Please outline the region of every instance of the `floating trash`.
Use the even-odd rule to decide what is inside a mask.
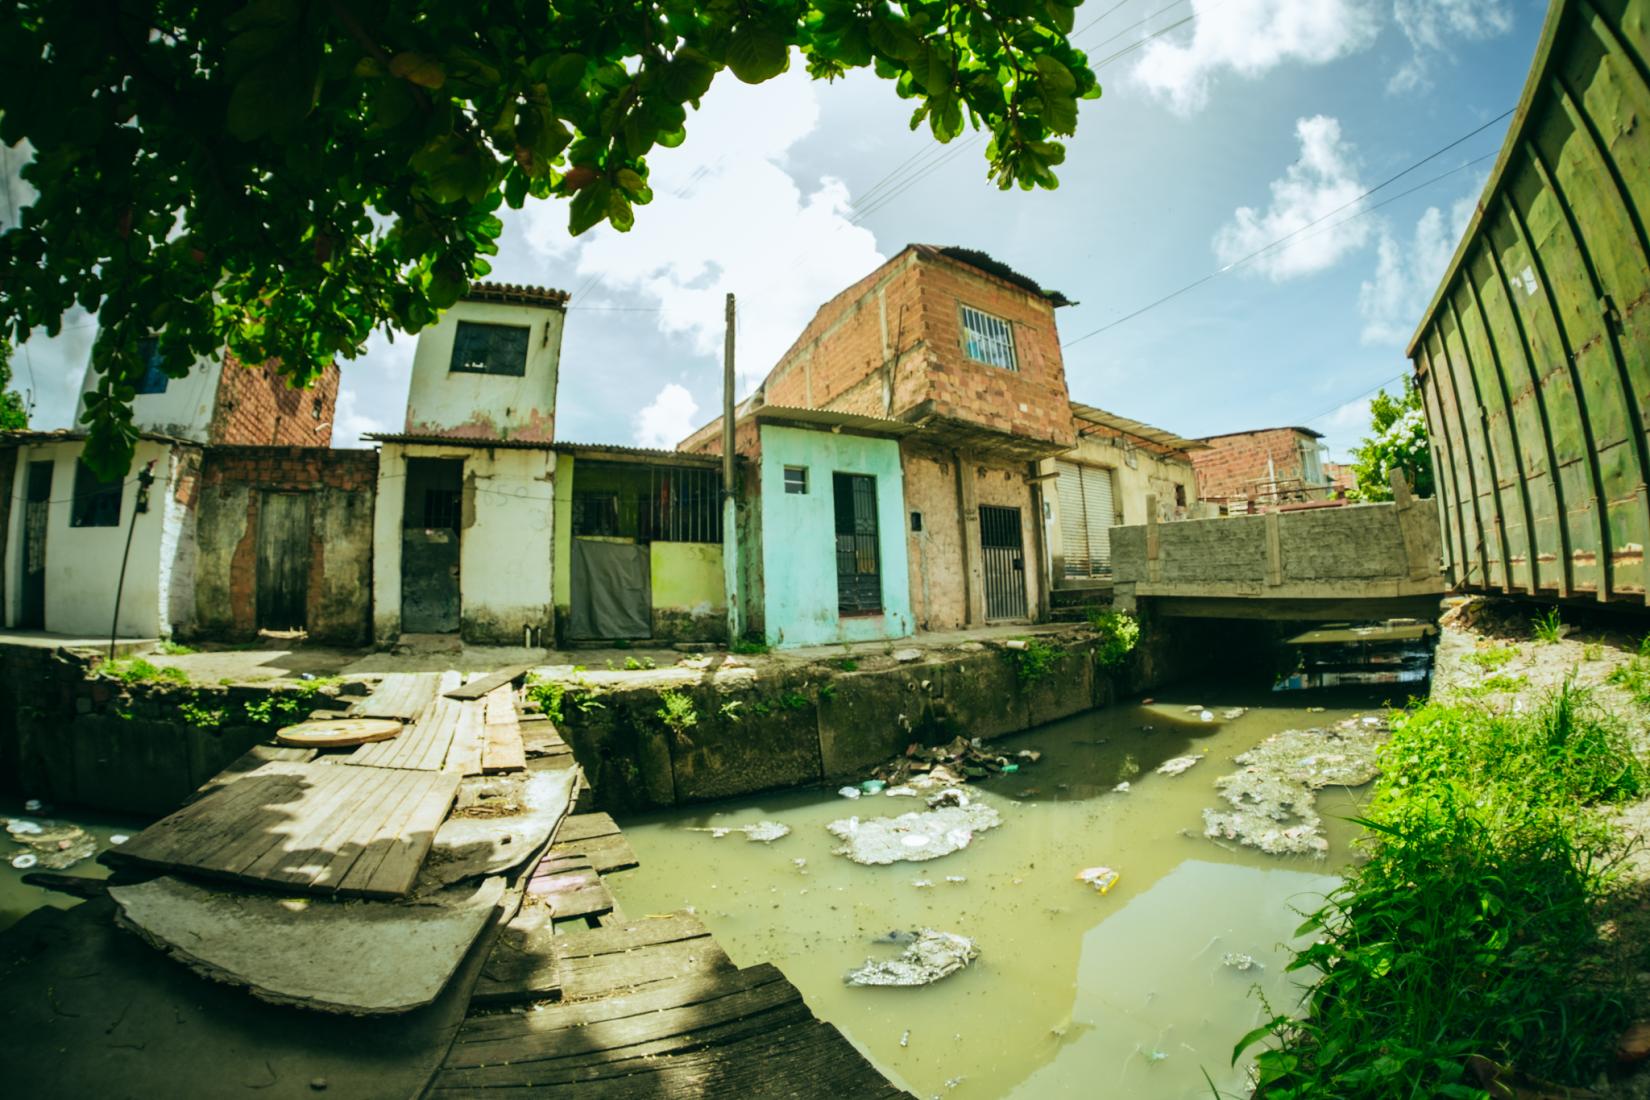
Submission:
[[[1131,784],[1126,781],[1116,784],[1112,789],[1114,793],[1129,793],[1131,790]]]
[[[778,822],[765,820],[754,824],[742,826],[689,827],[687,831],[708,832],[716,840],[735,832],[743,833],[748,841],[765,843],[769,843],[787,836],[791,832],[790,827]]]
[[[1214,721],[1214,716],[1212,712],[1207,710],[1202,710],[1199,715],[1200,722],[1208,723]]]
[[[908,1047],[911,1033],[909,1029],[905,1029],[903,1032],[899,1041],[899,1045],[902,1049]]]
[[[1076,879],[1094,888],[1098,893],[1105,895],[1115,886],[1120,877],[1119,871],[1103,866],[1097,866],[1084,869],[1077,873]]]
[[[965,876],[957,875],[945,876],[945,881],[949,883],[958,884],[966,882],[967,880]]]
[[[1234,970],[1245,972],[1255,968],[1264,969],[1264,965],[1249,954],[1227,952],[1222,959],[1223,965]]]
[[[35,867],[39,861],[37,855],[26,852],[15,855],[10,861],[13,868],[20,870],[26,870]]]
[[[6,827],[11,836],[35,835],[43,833],[43,826],[37,822],[19,818],[10,820]]]
[[[975,959],[979,953],[972,940],[957,934],[925,928],[917,931],[915,937],[898,957],[890,960],[867,960],[863,966],[847,974],[845,980],[850,986],[920,986],[930,984],[959,971]]]
[[[1221,717],[1225,720],[1235,720],[1242,717],[1246,712],[1245,708],[1239,707],[1224,710]]]
[[[833,851],[858,863],[870,865],[888,864],[899,861],[924,861],[940,857],[969,846],[975,833],[997,827],[1002,823],[999,814],[989,806],[977,802],[911,813],[894,818],[875,818],[864,820],[854,817],[828,823],[827,830],[846,843]]]
[[[1157,773],[1170,776],[1174,776],[1182,774],[1201,760],[1202,756],[1183,756],[1167,760],[1156,769]]]
[[[876,794],[882,792],[886,786],[885,780],[877,779],[869,779],[864,781],[860,785],[861,791],[865,794]]]
[[[116,833],[109,836],[109,843],[116,845],[121,845],[125,843],[130,839],[129,835],[121,833]]]
[[[49,807],[42,800],[36,799],[30,799],[24,802],[25,813],[39,814],[48,812]]]
[[[933,884],[932,880],[922,879],[917,880],[913,880],[911,886],[915,888],[931,888]]]
[[[839,789],[838,795],[844,798],[851,799],[856,799],[860,798],[862,793],[860,789],[856,787],[846,786]]]
[[[918,791],[912,787],[907,785],[901,785],[903,786],[891,787],[883,791],[884,795],[890,797],[917,797]]]

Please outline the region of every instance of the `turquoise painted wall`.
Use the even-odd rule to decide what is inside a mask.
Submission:
[[[771,646],[788,647],[900,638],[913,633],[906,548],[903,479],[898,443],[892,440],[768,425],[761,427],[761,507],[765,638]],[[883,611],[882,615],[840,617],[837,606],[833,472],[871,475],[876,478]],[[786,494],[784,484],[785,466],[800,466],[808,469],[808,493]]]

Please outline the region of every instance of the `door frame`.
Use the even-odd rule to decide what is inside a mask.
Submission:
[[[1019,505],[992,505],[980,504],[979,509],[980,540],[985,621],[989,623],[1030,618],[1029,584],[1025,562],[1025,534],[1024,511]],[[1007,563],[1008,576],[1000,577],[998,585],[993,584],[993,561]],[[996,601],[1011,600],[1012,606],[1007,608],[997,607],[1009,613],[994,613],[994,587]],[[987,541],[992,535],[1006,538],[1011,524],[1015,543]],[[1012,576],[1018,573],[1018,586],[1012,584]]]

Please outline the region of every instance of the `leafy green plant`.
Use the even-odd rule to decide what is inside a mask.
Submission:
[[[1421,391],[1412,379],[1406,378],[1402,394],[1394,397],[1381,390],[1371,401],[1371,433],[1352,450],[1354,486],[1348,495],[1354,500],[1373,502],[1392,500],[1390,477],[1392,469],[1401,469],[1416,496],[1433,496],[1433,475],[1431,453]]]
[[[741,719],[741,714],[744,704],[739,700],[730,700],[721,704],[718,709],[720,715],[729,722],[738,723]]]
[[[821,700],[826,701],[835,700],[837,692],[836,684],[830,682],[826,682],[821,684],[818,690],[818,696]]]
[[[807,695],[797,690],[792,690],[780,695],[780,702],[785,708],[795,710],[804,709],[810,705],[810,701]]]
[[[848,657],[844,657],[836,660],[836,666],[840,671],[847,672],[854,672],[860,667],[857,661]]]
[[[1114,667],[1122,663],[1138,644],[1140,630],[1139,621],[1125,611],[1111,609],[1097,610],[1089,613],[1089,623],[1099,636],[1099,644],[1096,650],[1096,659],[1102,667]]]
[[[1464,659],[1486,671],[1493,671],[1504,666],[1517,656],[1519,651],[1516,646],[1494,646],[1473,650]]]
[[[1029,688],[1052,674],[1056,666],[1068,656],[1065,650],[1034,637],[1022,639],[1025,643],[1023,648],[1011,650],[1014,655],[1017,677],[1022,690]]]
[[[162,640],[159,645],[159,651],[165,655],[176,656],[190,655],[199,652],[195,648],[179,643],[168,638]]]
[[[99,670],[127,684],[158,681],[184,684],[189,682],[188,674],[184,670],[173,667],[160,667],[140,657],[132,657],[104,663]]]
[[[209,730],[221,727],[226,717],[226,711],[222,708],[209,708],[199,705],[198,698],[180,703],[178,708],[181,717],[190,725],[197,728]]]
[[[267,696],[259,701],[243,703],[243,712],[247,721],[255,724],[266,725],[272,723],[274,702],[273,698]]]
[[[655,713],[661,722],[674,733],[681,735],[698,724],[699,718],[692,699],[687,693],[673,690],[665,690],[660,693],[659,697],[661,705]]]
[[[1586,662],[1593,663],[1603,660],[1603,647],[1598,644],[1588,644],[1583,647],[1582,659]]]
[[[1482,689],[1489,692],[1513,692],[1521,690],[1528,685],[1528,678],[1525,674],[1512,675],[1497,674],[1487,677],[1478,686]]]
[[[773,705],[764,700],[758,699],[752,702],[750,706],[751,712],[759,717],[768,717],[773,711]]]
[[[623,666],[625,670],[652,670],[657,668],[655,660],[651,657],[644,657],[640,658],[632,657],[627,657]]]
[[[1545,614],[1532,618],[1531,623],[1532,631],[1537,640],[1545,644],[1555,644],[1563,639],[1564,629],[1558,607],[1548,608]]]
[[[1609,1057],[1612,1041],[1631,1015],[1626,968],[1611,963],[1615,946],[1598,932],[1599,907],[1611,897],[1616,840],[1587,806],[1641,798],[1647,788],[1646,770],[1618,725],[1581,689],[1567,681],[1528,715],[1497,714],[1471,705],[1426,704],[1396,717],[1366,820],[1368,860],[1354,867],[1299,932],[1312,938],[1289,966],[1309,982],[1302,1017],[1278,1014],[1241,1040],[1233,1057],[1258,1044],[1256,1098],[1482,1098],[1486,1093],[1468,1075],[1468,1058],[1482,1057],[1535,1078],[1563,1083],[1590,1081]]]
[[[535,675],[530,677],[525,687],[525,695],[553,724],[560,725],[565,721],[562,709],[567,687],[562,681],[541,679]]]
[[[736,639],[729,644],[729,649],[731,653],[739,655],[759,655],[768,653],[770,648],[766,643],[748,639]]]
[[[275,709],[283,719],[290,719],[296,717],[304,708],[305,704],[302,699],[290,696],[284,696],[275,702]]]
[[[1626,690],[1640,706],[1650,706],[1650,657],[1634,656],[1610,671],[1606,678],[1607,682]]]

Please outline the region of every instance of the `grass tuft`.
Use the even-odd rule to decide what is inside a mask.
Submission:
[[[1531,620],[1532,630],[1535,638],[1545,644],[1555,644],[1563,639],[1564,629],[1558,608],[1552,607],[1546,613]]]

